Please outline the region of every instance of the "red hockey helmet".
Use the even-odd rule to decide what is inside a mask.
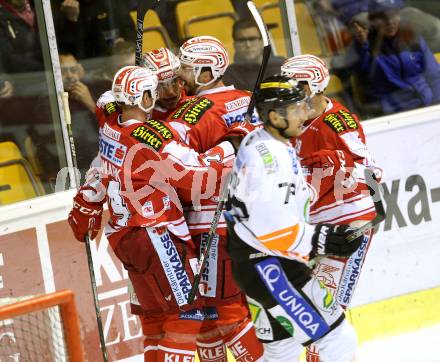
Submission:
[[[158,77],[159,83],[172,79],[176,78],[181,65],[179,60],[169,49],[165,48],[160,48],[148,52],[143,55],[141,62],[141,66],[145,67],[153,71]]]
[[[208,85],[212,83],[224,74],[229,64],[229,56],[223,44],[216,38],[209,36],[199,36],[190,39],[181,46],[179,52],[179,57],[181,64],[192,67],[195,77],[195,83],[198,85]],[[206,67],[210,68],[214,79],[207,83],[199,83],[198,78],[202,69]]]
[[[156,75],[149,69],[136,66],[127,66],[120,69],[115,75],[112,86],[112,94],[117,102],[127,105],[136,105],[145,112],[150,112],[154,107],[157,97],[157,91],[158,79]],[[148,108],[144,108],[141,103],[143,95],[145,91],[150,91],[151,96],[153,101],[151,106]]]
[[[313,95],[317,93],[322,93],[329,84],[330,77],[329,72],[323,60],[313,55],[306,54],[304,55],[295,56],[285,60],[281,67],[281,74],[289,77],[298,81],[303,81],[307,82]]]

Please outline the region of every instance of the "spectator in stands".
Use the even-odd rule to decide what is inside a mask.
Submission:
[[[258,27],[252,19],[240,19],[234,23],[233,30],[234,47],[235,51],[234,59],[234,63],[227,68],[223,79],[225,84],[229,85],[233,84],[237,89],[253,90],[262,60],[263,50],[263,42]],[[278,73],[283,62],[284,58],[277,56],[271,56],[266,69],[265,76],[268,75]]]
[[[12,96],[13,94],[13,85],[8,81],[0,79],[0,98],[8,98]]]
[[[85,74],[84,68],[81,65],[72,54],[66,53],[64,54],[60,54],[60,62],[64,89],[68,92],[72,102],[78,102],[81,106],[81,107],[86,109],[90,112],[94,114],[96,101],[93,97],[89,89],[81,80]]]
[[[52,2],[52,8],[59,47],[68,51],[79,59],[92,57],[107,56],[109,48],[122,39],[135,39],[135,28],[129,14],[130,9],[129,5],[126,1],[110,0],[57,0]]]
[[[98,134],[98,129],[95,117],[95,106],[97,98],[102,89],[96,89],[91,85],[85,84],[82,80],[85,75],[84,69],[72,54],[64,53],[60,55],[60,63],[64,88],[69,94],[69,102],[72,119],[72,129],[76,146],[78,167],[83,175],[90,166],[90,163],[98,151],[98,146],[97,142]]]
[[[37,23],[31,1],[27,0],[0,0],[0,72],[9,73],[17,73],[44,70],[44,68],[37,26]]]
[[[435,53],[440,52],[440,19],[415,7],[410,6],[406,6],[402,0],[395,3],[399,3],[401,7],[400,16],[401,20],[400,21],[402,27],[411,27],[415,34],[422,36],[430,48]],[[356,22],[365,27],[368,27],[368,0],[331,0],[331,8],[335,15],[349,28]]]
[[[368,18],[371,25],[369,29],[359,27],[355,35],[355,48],[360,60],[355,64],[354,69],[358,74],[365,93],[366,100],[371,108],[387,114],[431,105],[440,102],[440,67],[423,38],[415,34],[412,28],[403,26],[400,22],[400,10],[404,3],[399,0],[371,0],[368,6]]]

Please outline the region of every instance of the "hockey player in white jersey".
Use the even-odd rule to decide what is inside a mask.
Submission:
[[[249,134],[242,142],[234,164],[225,213],[230,234],[228,250],[233,261],[233,272],[235,280],[245,293],[251,306],[259,312],[270,327],[270,335],[265,344],[264,361],[290,362],[298,361],[303,347],[313,343],[318,347],[322,362],[349,362],[354,359],[357,343],[355,331],[345,319],[344,312],[332,295],[320,281],[313,277],[308,262],[317,256],[326,255],[349,256],[360,246],[362,236],[349,243],[345,240],[351,230],[348,225],[319,224],[314,226],[307,224],[310,198],[309,191],[294,149],[289,142],[290,138],[301,134],[302,126],[308,115],[308,101],[302,84],[285,76],[274,76],[263,80],[256,94],[256,106],[265,127]]]

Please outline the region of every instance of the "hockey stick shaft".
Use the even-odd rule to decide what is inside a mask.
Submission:
[[[139,66],[141,62],[142,56],[143,43],[144,21],[145,16],[147,12],[151,9],[155,9],[159,4],[161,0],[139,0],[138,3],[137,11],[136,34],[136,46],[135,61],[135,65]]]
[[[385,210],[380,195],[379,184],[376,179],[372,170],[366,168],[364,172],[365,176],[365,180],[371,196],[372,197],[376,213],[376,217],[372,220],[357,229],[346,237],[346,241],[350,242],[362,235],[365,232],[373,228],[380,223],[385,219]]]
[[[204,249],[202,251],[194,276],[194,282],[188,297],[188,304],[192,304],[195,298],[196,290],[198,289],[200,282],[202,273],[206,265],[206,262],[209,255],[212,244],[221,215],[223,209],[224,203],[227,197],[228,188],[230,179],[231,172],[226,177],[214,215],[213,219],[211,223],[206,244]]]
[[[267,28],[256,6],[252,1],[248,1],[247,4],[248,8],[252,15],[259,30],[263,43],[263,53],[262,62],[260,66],[259,71],[252,93],[251,98],[246,114],[246,118],[249,122],[251,120],[253,111],[255,106],[255,94],[264,76],[270,56],[272,51],[268,32]]]
[[[99,334],[101,351],[102,353],[104,362],[108,362],[108,357],[105,343],[105,339],[102,321],[100,309],[99,304],[97,288],[96,284],[96,280],[94,271],[92,254],[90,244],[90,238],[86,234],[85,239],[87,257],[89,268],[90,278],[92,287],[95,311],[98,328]]]
[[[85,242],[87,257],[89,271],[94,302],[96,318],[97,322],[100,342],[100,346],[104,362],[108,362],[108,357],[106,347],[101,315],[98,298],[98,294],[96,284],[96,280],[94,272],[93,260],[91,250],[90,243],[90,239],[88,235],[85,235]],[[66,125],[69,141],[72,156],[72,160],[74,168],[75,176],[78,171],[76,156],[76,151],[74,143],[72,128],[71,123],[71,116],[68,99],[68,93],[63,91],[62,97],[64,112],[64,117]],[[79,182],[78,185],[79,188]]]
[[[196,291],[199,286],[202,272],[206,265],[206,261],[209,254],[223,208],[227,195],[228,188],[230,177],[230,173],[225,181],[225,182],[211,224],[205,248],[200,257],[194,277],[194,282],[188,297],[188,303],[191,304],[194,300]],[[263,58],[248,108],[246,114],[246,120],[250,122],[254,107],[254,94],[263,78],[271,52],[271,47],[267,29],[258,10],[252,1],[248,1],[247,4],[248,8],[258,27],[262,38],[264,47],[263,52]]]

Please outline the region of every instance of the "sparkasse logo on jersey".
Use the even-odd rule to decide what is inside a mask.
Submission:
[[[163,229],[161,235],[149,228],[146,228],[152,243],[161,261],[162,267],[166,276],[178,306],[186,305],[191,288],[191,284],[179,254],[167,230]]]

